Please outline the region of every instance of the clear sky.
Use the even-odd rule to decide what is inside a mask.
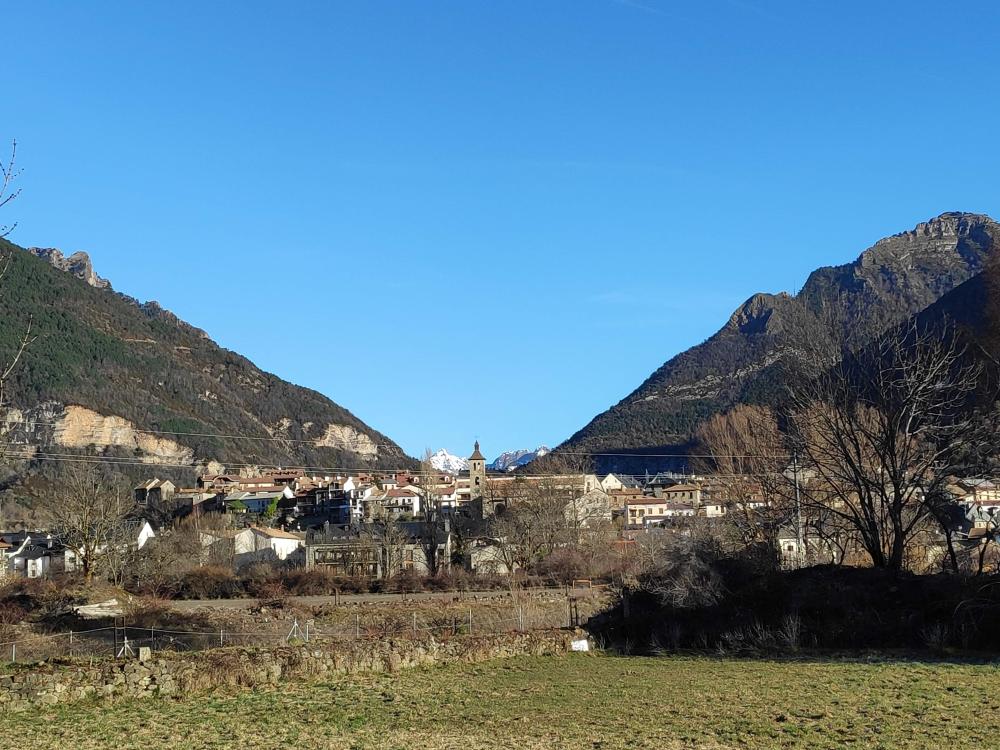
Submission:
[[[18,0],[4,4],[0,136],[20,141],[23,196],[7,214],[19,221],[14,242],[90,252],[98,271],[126,294],[157,301],[266,369],[326,394],[415,453],[440,446],[464,454],[478,435],[487,453],[559,442],[629,392],[668,357],[708,337],[752,292],[797,290],[814,266],[849,261],[872,242],[946,210],[997,212],[1000,108],[1000,7],[997,3],[613,0],[77,3]]]

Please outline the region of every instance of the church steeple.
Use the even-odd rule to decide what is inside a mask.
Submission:
[[[474,451],[468,460],[469,466],[470,488],[470,500],[482,502],[486,481],[486,461],[485,456],[481,453],[479,443],[477,439],[474,446]]]
[[[469,458],[470,461],[480,460],[485,462],[485,458],[480,450],[480,445],[477,439],[474,444],[474,452]]]

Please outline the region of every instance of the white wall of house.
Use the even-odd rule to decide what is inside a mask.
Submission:
[[[610,492],[613,490],[620,490],[624,488],[624,485],[616,475],[612,474],[609,474],[600,480],[600,487],[606,492]]]

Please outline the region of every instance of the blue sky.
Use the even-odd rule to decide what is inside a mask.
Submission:
[[[269,371],[329,395],[415,454],[438,446],[465,453],[477,435],[487,453],[560,441],[629,392],[668,357],[708,337],[752,292],[797,290],[815,266],[848,261],[873,242],[946,210],[997,211],[1000,6],[990,3],[587,0],[265,3],[50,3],[24,0],[5,5],[0,137],[19,139],[23,195],[10,211],[18,243],[87,251],[119,291],[157,301]]]

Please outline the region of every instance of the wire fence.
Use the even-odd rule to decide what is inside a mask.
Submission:
[[[531,601],[499,607],[473,607],[382,612],[343,612],[335,618],[297,618],[260,629],[230,628],[207,629],[141,625],[119,618],[111,625],[79,630],[25,634],[0,642],[0,662],[33,662],[62,657],[125,658],[137,655],[140,648],[148,648],[152,651],[196,651],[237,646],[273,646],[315,644],[333,645],[352,641],[406,638],[451,638],[576,626],[580,624],[579,603],[573,596],[563,601],[544,603]]]

